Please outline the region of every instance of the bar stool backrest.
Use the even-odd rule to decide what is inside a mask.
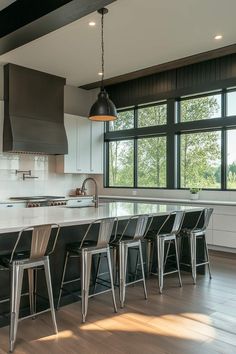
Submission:
[[[134,240],[138,239],[142,239],[144,237],[146,229],[147,229],[147,225],[149,216],[147,215],[141,215],[137,217],[137,221],[134,236]]]
[[[114,230],[114,236],[116,239],[118,220],[115,216],[110,218],[98,219],[89,224],[89,225],[84,235],[80,244],[80,249],[82,249],[85,241],[86,241],[92,227],[97,224],[99,228],[98,232],[97,243],[96,247],[107,247],[110,241],[113,230]]]
[[[31,238],[30,243],[31,243],[29,259],[31,260],[33,259],[37,259],[50,254],[54,251],[59,233],[61,227],[57,224],[46,224],[44,225],[38,225],[26,228],[20,231],[19,233],[11,254],[10,263],[12,263],[15,254],[17,250],[17,247],[22,237],[27,231],[31,231]],[[52,229],[56,229],[56,233],[52,247],[50,251],[47,251],[48,246],[52,233]]]
[[[125,226],[120,237],[119,236],[119,241],[123,241],[122,240],[124,236],[129,236],[131,239],[136,240],[144,238],[150,226],[152,220],[152,216],[151,218],[151,222],[150,220],[149,225],[148,224],[149,215],[145,214],[143,215],[137,215],[130,217],[125,225]]]
[[[111,237],[115,222],[117,223],[117,222],[116,218],[109,218],[101,220],[99,230],[98,238],[97,243],[97,247],[106,247],[110,241]]]
[[[172,235],[177,234],[178,234],[181,228],[183,221],[185,213],[184,211],[174,211],[176,212],[172,212],[167,216],[158,230],[156,230],[157,236],[166,233],[165,231],[165,227],[169,220],[172,219],[173,219],[173,223],[171,229],[168,233]]]
[[[202,231],[205,231],[209,224],[210,219],[213,212],[213,208],[205,208],[204,211],[204,222],[202,227],[201,228]]]

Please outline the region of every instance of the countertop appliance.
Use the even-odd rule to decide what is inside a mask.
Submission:
[[[28,208],[33,207],[54,206],[62,206],[67,204],[67,199],[63,196],[28,196],[24,197],[11,197],[10,200],[15,201],[21,201],[26,203],[26,207]]]

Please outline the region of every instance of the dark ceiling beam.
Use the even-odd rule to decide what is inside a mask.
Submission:
[[[17,0],[0,12],[0,55],[1,55],[14,49],[30,42],[62,27],[83,17],[97,10],[110,4],[117,0],[52,0],[48,1],[34,0]]]
[[[185,66],[198,63],[200,62],[218,58],[224,56],[236,53],[236,43],[231,45],[220,48],[197,54],[165,63],[157,65],[142,69],[132,72],[104,80],[104,85],[107,86],[113,85],[127,81],[155,74],[162,72],[179,68]],[[81,86],[81,88],[88,90],[100,87],[100,81],[96,81],[96,82],[88,84]]]

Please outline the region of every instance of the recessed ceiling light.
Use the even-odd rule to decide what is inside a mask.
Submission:
[[[219,40],[223,38],[223,36],[221,35],[216,35],[214,38],[214,39]]]
[[[89,24],[89,26],[95,26],[97,24],[93,21],[90,21]]]
[[[101,76],[104,74],[101,72],[99,72],[98,75]]]

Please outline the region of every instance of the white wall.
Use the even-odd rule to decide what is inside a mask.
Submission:
[[[82,116],[87,117],[89,112],[89,110],[92,105],[95,101],[97,96],[98,91],[97,89],[88,91],[88,90],[81,89],[73,86],[66,85],[65,87],[64,94],[64,112],[69,114]]]

